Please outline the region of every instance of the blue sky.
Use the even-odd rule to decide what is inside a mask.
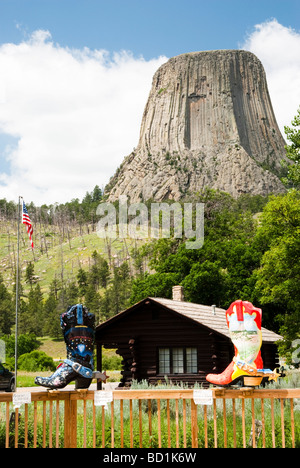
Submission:
[[[142,55],[146,60],[164,54],[169,57],[190,51],[202,50],[238,48],[240,44],[244,42],[245,36],[253,30],[254,25],[276,17],[279,23],[296,29],[300,29],[300,0],[138,0],[0,0],[0,42],[19,42],[27,35],[38,29],[50,30],[54,40],[62,46],[79,48],[88,47],[92,49],[103,48],[110,51],[129,50],[135,55]]]
[[[149,92],[153,75],[159,66],[171,57],[183,53],[202,50],[246,48],[256,54],[265,67],[272,102],[280,128],[290,123],[300,104],[300,4],[299,0],[115,0],[0,0],[0,198],[15,199],[20,194],[33,201],[49,203],[66,201],[77,197],[81,198],[97,184],[103,188],[124,158],[137,145],[142,114]]]

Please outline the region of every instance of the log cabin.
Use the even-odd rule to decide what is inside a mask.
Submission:
[[[148,297],[97,326],[96,331],[97,363],[98,369],[102,369],[102,347],[115,350],[123,359],[122,377],[118,387],[130,387],[132,380],[140,381],[145,380],[150,384],[156,384],[167,380],[175,384],[182,382],[190,387],[199,382],[204,387],[209,385],[205,378],[208,373],[221,373],[231,361],[234,355],[234,350],[230,337],[225,316],[225,310],[217,307],[191,303],[184,301],[183,290],[182,286],[173,286],[173,299]],[[262,344],[261,351],[265,368],[273,369],[278,366],[278,353],[275,343],[283,337],[262,327]]]

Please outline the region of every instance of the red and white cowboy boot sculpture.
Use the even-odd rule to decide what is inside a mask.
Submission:
[[[235,355],[232,361],[224,371],[220,374],[208,374],[205,379],[211,383],[216,385],[225,386],[231,385],[243,379],[245,386],[258,386],[264,377],[268,377],[271,380],[277,380],[281,375],[277,370],[263,369],[263,362],[260,351],[262,342],[261,326],[262,310],[253,306],[250,302],[238,300],[232,303],[226,313],[226,319],[230,334],[231,339],[235,350]]]

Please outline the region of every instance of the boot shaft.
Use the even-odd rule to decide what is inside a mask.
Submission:
[[[256,330],[261,330],[262,314],[262,310],[253,306],[251,302],[238,300],[232,303],[226,312],[226,318],[227,324],[229,329],[233,329],[233,323],[237,328],[240,324],[240,328],[251,331]]]
[[[261,309],[255,308],[250,302],[244,301],[234,301],[226,312],[226,317],[231,339],[234,345],[237,359],[239,359],[250,365],[255,365],[255,361],[260,353],[261,346],[262,342],[261,325],[262,312]]]
[[[64,313],[60,317],[61,325],[67,349],[67,358],[73,361],[93,369],[93,354],[95,339],[95,316],[91,313],[85,307],[80,304],[78,304],[71,307]]]

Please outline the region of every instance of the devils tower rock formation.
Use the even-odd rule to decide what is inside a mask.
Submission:
[[[280,169],[280,160],[285,156],[284,141],[275,119],[268,91],[265,74],[262,64],[252,53],[240,50],[220,50],[216,51],[189,53],[172,58],[158,69],[154,76],[151,90],[143,115],[138,146],[124,161],[108,185],[109,200],[115,200],[121,195],[127,195],[131,202],[150,199],[159,201],[167,199],[178,200],[189,192],[199,191],[206,187],[223,190],[236,197],[244,193],[263,194],[283,192],[284,188],[278,176]]]

